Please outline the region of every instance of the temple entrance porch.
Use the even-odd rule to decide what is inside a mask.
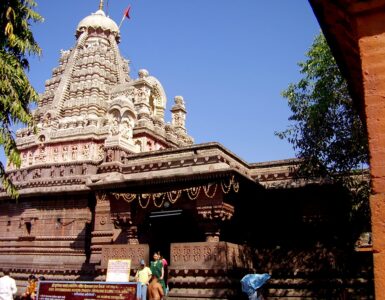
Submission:
[[[190,181],[188,186],[168,185],[167,188],[146,187],[147,193],[130,193],[122,189],[117,192],[107,191],[96,193],[95,222],[93,236],[91,262],[96,264],[100,261],[101,274],[105,272],[108,260],[112,258],[131,258],[133,271],[138,268],[140,259],[144,258],[148,264],[152,257],[153,252],[160,251],[162,256],[169,262],[169,285],[170,289],[169,298],[182,299],[239,299],[240,291],[239,279],[251,270],[253,266],[250,252],[247,246],[232,243],[231,235],[225,234],[229,240],[222,240],[221,232],[225,224],[231,222],[238,199],[239,182],[233,174],[226,174],[222,178],[197,182]],[[239,231],[235,228],[232,236],[236,236]]]
[[[138,232],[141,233],[139,241],[149,245],[150,259],[151,261],[153,253],[159,251],[164,258],[169,262],[171,257],[171,244],[176,243],[197,242],[204,241],[204,235],[198,225],[191,210],[173,209],[169,210],[153,211],[147,215],[145,222],[138,226]]]

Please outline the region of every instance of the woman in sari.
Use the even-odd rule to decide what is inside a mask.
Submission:
[[[158,280],[162,287],[165,294],[166,288],[164,278],[164,269],[162,261],[160,259],[160,254],[159,252],[155,252],[153,256],[154,261],[151,261],[150,268],[151,271],[154,276],[155,274],[158,278]]]

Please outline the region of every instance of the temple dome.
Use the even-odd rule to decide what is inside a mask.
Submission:
[[[93,13],[89,16],[86,17],[82,20],[79,23],[76,30],[76,35],[79,36],[81,32],[88,28],[92,28],[95,29],[100,28],[104,31],[109,31],[117,36],[119,35],[119,29],[117,25],[113,20],[106,16],[104,12],[101,10],[99,10],[94,13]]]

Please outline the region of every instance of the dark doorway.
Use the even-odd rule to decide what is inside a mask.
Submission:
[[[159,251],[164,258],[170,263],[170,247],[171,243],[194,242],[200,242],[204,241],[204,236],[202,231],[198,226],[197,222],[192,213],[187,210],[170,210],[168,211],[164,210],[160,211],[152,212],[147,216],[146,221],[142,224],[140,232],[146,233],[143,237],[146,243],[148,243],[150,247],[150,260],[152,260],[153,253]]]

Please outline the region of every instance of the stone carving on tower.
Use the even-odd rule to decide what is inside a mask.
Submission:
[[[120,54],[118,46],[120,34],[117,24],[100,9],[84,19],[77,25],[75,46],[69,50],[61,50],[59,66],[53,69],[51,78],[45,82],[45,92],[40,96],[37,109],[33,112],[37,127],[37,131],[27,128],[19,129],[16,134],[16,141],[22,157],[22,168],[49,165],[77,164],[83,166],[79,172],[86,174],[88,169],[83,165],[89,163],[95,164],[119,159],[133,153],[185,146],[192,144],[194,140],[186,133],[185,122],[186,113],[183,98],[179,96],[175,97],[175,104],[172,109],[172,122],[165,122],[165,113],[167,98],[161,83],[145,69],[139,70],[137,79],[131,78],[130,73],[129,60],[123,58]],[[68,169],[61,167],[56,171],[53,166],[50,172],[35,173],[34,178],[57,175],[64,176],[77,172],[77,168]],[[14,168],[11,164],[8,168],[11,172]]]

